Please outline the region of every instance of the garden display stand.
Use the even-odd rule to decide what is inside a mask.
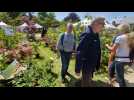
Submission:
[[[5,70],[0,73],[0,83],[3,84],[8,84],[8,82],[12,81],[18,74],[22,74],[20,73],[24,71],[28,68],[21,66],[23,65],[19,64],[20,63],[16,60],[14,60]]]

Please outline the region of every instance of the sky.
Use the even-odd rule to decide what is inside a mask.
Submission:
[[[79,18],[83,19],[85,15],[98,16],[102,16],[106,18],[106,20],[109,20],[107,21],[112,22],[116,16],[118,19],[119,19],[124,16],[134,16],[134,12],[75,12],[81,17]],[[65,17],[71,12],[55,12],[56,18],[59,20],[65,19],[63,18]]]

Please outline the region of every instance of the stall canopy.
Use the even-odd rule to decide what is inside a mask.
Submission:
[[[2,21],[0,22],[0,26],[9,26],[7,24]]]
[[[34,26],[37,28],[42,28],[42,26],[36,23]],[[25,23],[19,26],[20,27],[25,27],[29,26]]]
[[[19,26],[21,27],[25,27],[29,26],[25,23],[21,25]]]
[[[42,26],[36,23],[34,26],[38,29],[42,28]]]
[[[105,21],[105,29],[116,29],[116,27],[107,21]]]
[[[28,26],[27,23],[24,23],[18,27],[18,29],[20,32],[24,32],[24,29]],[[41,29],[42,27],[42,26],[36,23],[35,25],[34,23],[34,27],[37,29]]]

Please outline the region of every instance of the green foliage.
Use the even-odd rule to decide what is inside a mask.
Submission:
[[[38,17],[38,21],[41,25],[45,26],[43,25],[47,25],[49,27],[57,25],[59,25],[59,20],[58,22],[55,18],[55,14],[51,12],[40,12],[39,11],[38,15],[37,19]]]
[[[92,21],[93,17],[91,16],[85,15],[85,19],[86,17],[89,21],[91,19]]]
[[[1,29],[0,30],[0,41],[1,39],[4,43],[6,47],[11,49],[16,47],[16,46],[23,38],[22,33],[15,33],[11,36],[6,35],[4,31]]]
[[[6,64],[5,63],[6,58],[4,53],[2,54],[0,54],[0,71],[5,69],[5,67],[6,69],[8,65]]]
[[[53,61],[50,59],[46,58],[44,62],[45,63],[41,63],[37,61],[33,60],[32,63],[32,64],[28,70],[24,72],[24,74],[15,78],[12,82],[13,86],[18,87],[50,87],[55,86],[55,82],[54,82],[57,77],[52,71],[53,65]]]
[[[102,37],[101,35],[101,43],[102,55],[102,59],[101,68],[101,72],[107,72],[108,70],[108,63],[109,55],[109,51],[106,47],[105,45],[107,44],[111,44],[112,37],[107,35],[103,35]]]
[[[72,12],[73,13],[69,13],[68,16],[65,17],[64,20],[65,21],[77,22],[80,21],[80,18],[76,13]]]
[[[17,47],[18,43],[20,43],[21,42],[23,38],[22,33],[14,33],[14,35],[10,36],[5,35],[4,31],[1,29],[0,32],[0,40],[4,42],[4,46],[1,48],[4,48],[13,49]],[[9,58],[6,57],[7,53],[8,52],[2,52],[4,53],[0,54],[0,70],[2,70],[6,68],[7,66],[8,65],[4,62]]]
[[[20,25],[21,19],[20,18],[21,12],[0,12],[0,20],[5,22],[6,23],[10,25],[17,26],[15,25]]]
[[[9,18],[9,17],[6,12],[0,12],[0,20],[6,22],[8,22]]]

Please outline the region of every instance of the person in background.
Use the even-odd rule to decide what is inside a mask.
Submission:
[[[110,47],[109,45],[108,47],[111,51],[111,53],[109,61],[109,67],[112,63],[115,65],[111,65],[115,67],[115,70],[117,82],[118,82],[120,87],[124,87],[126,86],[124,76],[124,67],[125,65],[129,65],[130,63],[130,59],[129,55],[130,53],[130,49],[128,45],[128,37],[129,29],[129,25],[124,23],[125,24],[120,24],[118,27],[121,32],[123,32],[122,35],[121,35],[116,38],[114,43],[113,46]],[[112,58],[115,57],[114,62]]]
[[[100,45],[99,32],[102,32],[100,31],[104,28],[105,22],[104,23],[105,19],[106,18],[101,17],[97,17],[99,18],[94,19],[89,27],[90,32],[89,30],[87,33],[82,33],[81,39],[77,49],[77,53],[76,62],[75,71],[77,76],[80,76],[80,72],[82,71],[82,75],[81,86],[84,87],[92,86],[91,81],[92,83],[93,72],[97,70],[99,70],[100,66],[101,56],[101,49]]]
[[[130,55],[129,53],[130,57],[130,61],[132,66],[134,65],[134,32],[132,32],[128,34],[128,43],[130,50]]]
[[[31,20],[30,21],[28,25],[29,35],[30,35],[29,38],[35,41],[36,40],[35,37],[36,27],[34,26],[35,24],[35,22]]]
[[[61,76],[63,84],[65,81],[65,76],[70,74],[67,72],[68,70],[70,59],[72,54],[75,50],[76,46],[75,48],[76,44],[75,41],[75,37],[73,33],[72,34],[73,29],[73,25],[70,23],[68,23],[67,26],[67,31],[63,33],[59,36],[59,39],[57,43],[57,49],[58,49],[60,53],[62,66],[61,71]]]
[[[43,26],[41,34],[41,38],[44,38],[45,34],[47,34],[47,27],[45,26]]]
[[[29,17],[30,16],[23,16],[22,19],[28,26],[24,29],[25,31],[26,33],[27,31],[27,38],[30,39],[34,40],[35,42],[36,38],[35,40],[35,35],[36,27],[33,25],[35,24],[34,21],[30,20]]]

